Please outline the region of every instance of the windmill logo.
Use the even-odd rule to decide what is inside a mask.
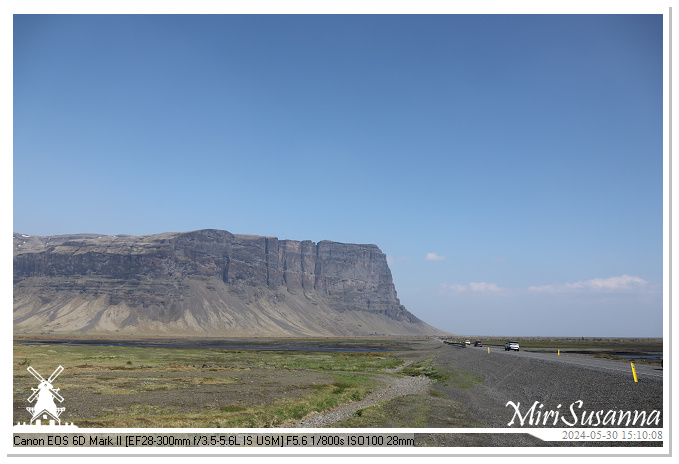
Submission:
[[[61,403],[64,399],[59,392],[60,388],[54,388],[53,382],[64,369],[60,364],[59,366],[46,381],[34,368],[29,366],[27,370],[40,382],[37,388],[30,388],[33,392],[27,400],[30,403],[35,402],[34,406],[25,408],[32,415],[30,425],[42,426],[42,420],[49,420],[49,426],[61,425],[60,415],[64,412],[65,408],[56,406],[55,400]]]

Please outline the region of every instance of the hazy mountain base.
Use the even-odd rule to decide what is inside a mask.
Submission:
[[[189,287],[182,291],[183,297],[170,305],[130,306],[124,301],[111,305],[109,294],[94,295],[55,288],[49,278],[33,277],[25,280],[22,286],[14,288],[14,334],[91,334],[207,336],[238,337],[259,336],[306,336],[439,335],[445,333],[421,321],[411,322],[394,319],[381,312],[335,310],[318,292],[292,291],[281,286],[277,291],[260,287],[230,288],[219,278],[189,278],[182,282]]]

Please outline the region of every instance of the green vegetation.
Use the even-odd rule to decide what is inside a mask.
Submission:
[[[444,382],[450,378],[450,371],[444,371],[443,369],[435,367],[431,360],[426,360],[411,364],[403,368],[402,371],[403,375],[416,376],[424,375],[436,381]]]
[[[248,409],[247,408],[240,406],[225,406],[218,408],[221,410],[220,411],[229,413],[246,411]]]
[[[446,398],[444,394],[436,390],[431,390],[429,395],[424,396],[418,395],[410,395],[399,397],[387,402],[383,402],[357,411],[352,418],[336,423],[333,427],[369,428],[374,427],[384,428],[393,427],[449,427],[458,428],[480,426],[465,411],[459,402]]]
[[[453,386],[459,388],[469,388],[477,385],[483,382],[483,378],[481,376],[475,375],[465,371],[457,369],[452,369],[449,375],[446,379],[445,385]]]
[[[270,427],[279,426],[289,420],[298,420],[312,412],[320,412],[342,404],[361,400],[371,390],[376,386],[376,382],[363,376],[352,374],[334,374],[336,381],[332,384],[314,388],[315,392],[301,400],[288,401],[265,408],[248,410],[235,415],[222,417],[217,426],[222,427]]]
[[[424,375],[436,381],[448,386],[452,386],[460,388],[469,388],[474,386],[483,382],[483,378],[465,371],[459,369],[453,368],[436,366],[431,360],[425,360],[408,365],[401,370],[404,375],[417,376]]]
[[[606,359],[618,361],[631,362],[635,364],[644,364],[651,365],[662,366],[662,360],[658,359],[641,357],[637,358],[626,358],[616,355],[612,353],[595,353],[594,357],[602,359]],[[634,352],[629,354],[635,354]]]
[[[26,345],[16,344],[14,359],[21,353],[31,354],[36,363],[48,362],[50,366],[57,361],[66,368],[87,365],[109,368],[116,367],[129,368],[133,363],[138,366],[167,367],[183,368],[187,367],[240,369],[263,368],[334,370],[362,372],[378,372],[400,366],[404,361],[395,358],[389,353],[291,351],[283,350],[230,350],[203,348],[177,348],[67,345]],[[30,363],[31,359],[25,358],[20,364]]]
[[[66,368],[56,383],[66,398],[79,401],[66,406],[71,419],[82,426],[102,427],[273,427],[343,404],[358,401],[383,384],[372,376],[402,365],[403,361],[387,353],[232,350],[201,348],[175,348],[104,346],[28,345],[14,344],[15,415],[18,421],[25,410],[25,399],[20,395],[32,386],[35,379],[26,371],[27,359],[31,359],[37,371],[47,376],[60,364]]]
[[[281,426],[287,421],[300,419],[314,411],[320,412],[344,403],[361,400],[368,392],[377,386],[376,382],[360,374],[331,374],[335,380],[333,383],[314,386],[310,394],[301,398],[284,398],[272,404],[261,406],[251,406],[228,405],[215,408],[206,407],[203,411],[179,413],[172,407],[151,408],[150,405],[116,410],[110,413],[101,414],[90,419],[95,426],[106,427],[153,427],[160,423],[165,427],[184,427],[257,428]],[[169,388],[161,386],[155,389]]]

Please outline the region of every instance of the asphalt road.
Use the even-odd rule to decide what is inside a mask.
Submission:
[[[566,353],[561,354],[532,352],[524,350],[516,351],[505,351],[504,348],[490,347],[491,353],[516,357],[564,363],[575,368],[591,368],[603,371],[614,371],[623,373],[629,375],[633,380],[633,375],[630,362],[624,362],[601,359],[595,359],[583,356],[577,356]],[[635,364],[635,369],[638,379],[649,377],[660,379],[664,376],[662,367],[642,364]],[[485,351],[487,355],[487,347],[469,347],[473,349]]]

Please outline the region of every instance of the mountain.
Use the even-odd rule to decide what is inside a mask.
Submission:
[[[425,323],[406,310],[399,302],[385,255],[377,246],[339,243],[283,240],[273,237],[233,234],[226,231],[209,229],[183,233],[165,233],[145,236],[82,234],[44,237],[14,233],[14,334],[65,334],[159,336],[221,336],[225,337],[272,336],[436,335],[445,333]]]

